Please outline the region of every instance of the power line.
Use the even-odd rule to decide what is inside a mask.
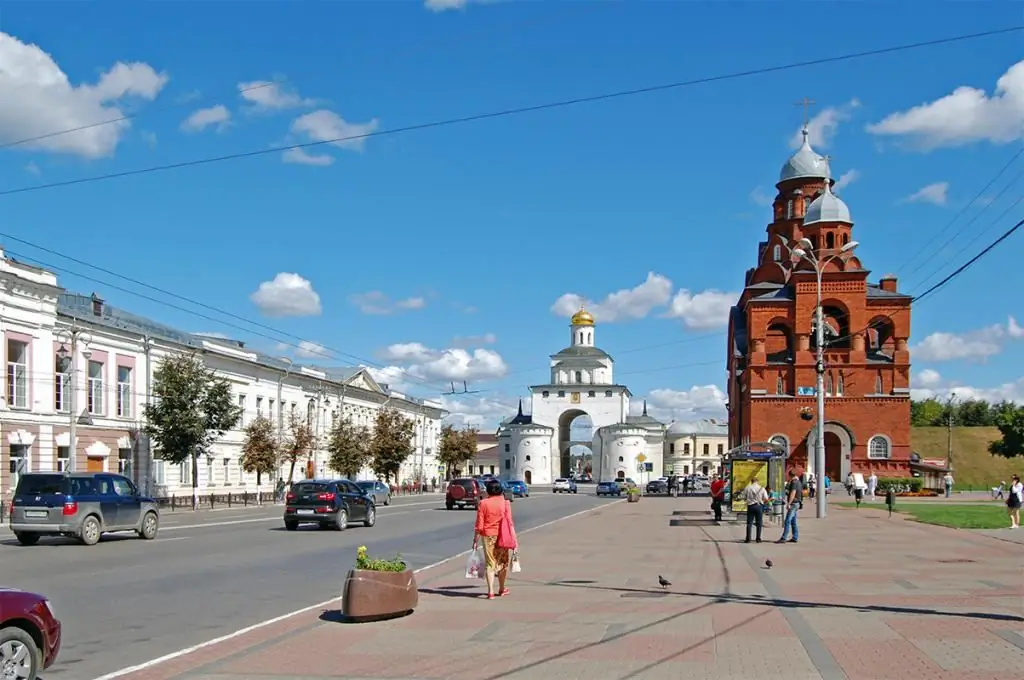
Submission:
[[[135,169],[0,191],[0,196],[4,196],[97,182],[217,163],[232,160],[240,160],[293,150],[301,150],[328,145],[440,128],[474,122],[570,107],[646,94],[650,94],[693,86],[830,64],[1001,35],[1024,30],[1024,25],[1005,28],[840,55],[687,80],[519,107],[428,122],[317,141],[285,145]]]

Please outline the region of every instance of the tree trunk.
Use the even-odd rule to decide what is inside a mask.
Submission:
[[[257,478],[256,482],[257,490],[257,505],[262,505],[261,480],[262,474],[260,470],[256,470]]]
[[[198,454],[193,452],[192,459],[192,501],[193,511],[197,511],[199,506],[198,477],[199,468],[198,461]]]
[[[292,459],[290,463],[290,467],[288,479],[288,483],[289,487],[292,484],[293,480],[294,471],[296,466],[297,459]]]

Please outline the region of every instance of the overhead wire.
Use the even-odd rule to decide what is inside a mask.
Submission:
[[[722,74],[603,93],[450,118],[322,140],[260,148],[246,151],[65,180],[0,191],[0,197],[63,187],[73,186],[212,164],[228,161],[247,159],[294,150],[303,150],[329,145],[441,128],[475,122],[508,117],[679,89],[699,85],[783,72],[814,66],[826,65],[1007,34],[1024,30],[1024,25],[1004,28],[844,54]]]

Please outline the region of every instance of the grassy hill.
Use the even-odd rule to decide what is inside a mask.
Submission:
[[[999,431],[993,427],[954,428],[953,437],[953,473],[957,488],[987,489],[997,485],[1002,480],[1008,481],[1013,472],[1024,475],[1024,458],[1008,459],[991,455],[987,449],[989,443],[999,438]],[[913,427],[911,437],[912,449],[924,458],[945,458],[947,449],[947,430],[942,427]]]

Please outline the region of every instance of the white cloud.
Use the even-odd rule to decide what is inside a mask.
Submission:
[[[333,358],[333,353],[321,344],[304,340],[299,342],[295,349],[295,355],[300,358],[317,359],[321,360]]]
[[[518,399],[501,397],[495,398],[484,398],[471,395],[459,396],[440,396],[440,402],[445,410],[450,414],[445,421],[459,428],[469,426],[474,427],[483,432],[493,432],[503,419],[513,416],[517,413]],[[524,398],[524,411],[528,411],[530,402],[528,398]]]
[[[346,121],[334,112],[324,109],[320,109],[301,116],[292,122],[291,129],[292,134],[305,137],[314,142],[324,142],[343,149],[358,151],[362,151],[365,145],[365,138],[377,130],[379,125],[378,120],[373,119],[365,123],[351,123]]]
[[[833,191],[837,194],[861,177],[861,172],[855,169],[851,169],[840,176],[833,186]]]
[[[153,101],[168,81],[168,76],[141,62],[118,62],[101,74],[95,83],[74,85],[50,55],[34,44],[27,44],[8,34],[0,32],[0,99],[5,103],[0,109],[0,143],[8,144],[46,135],[59,131],[83,128],[71,133],[55,135],[20,144],[18,148],[42,150],[55,153],[76,155],[92,159],[112,156],[131,123],[127,120],[116,120],[126,115],[116,105],[126,98],[133,97]]]
[[[829,146],[837,131],[840,124],[850,119],[854,110],[860,106],[860,102],[855,98],[847,103],[839,106],[826,107],[810,119],[808,123],[808,140],[811,146],[824,149]],[[802,143],[802,125],[791,138],[790,146],[796,150]]]
[[[708,290],[694,294],[684,289],[677,292],[670,303],[669,310],[663,315],[667,318],[681,319],[687,328],[694,329],[707,329],[720,328],[727,325],[730,310],[739,298],[739,293],[714,290]]]
[[[238,83],[239,94],[243,100],[252,105],[254,109],[264,111],[272,111],[289,109],[315,105],[315,100],[303,98],[293,91],[287,90],[282,83],[262,80],[243,82]]]
[[[1015,381],[1003,383],[992,387],[979,387],[966,385],[953,381],[946,381],[935,371],[923,371],[912,374],[912,382],[911,397],[915,400],[922,400],[932,398],[944,401],[955,395],[958,400],[982,400],[992,403],[1007,401],[1024,404],[1024,377]]]
[[[181,124],[181,129],[186,132],[199,132],[211,126],[217,126],[217,131],[219,132],[224,130],[228,127],[231,117],[230,111],[223,105],[216,105],[211,107],[199,109],[190,114]]]
[[[320,315],[321,311],[320,297],[309,281],[295,273],[282,272],[277,274],[273,280],[261,283],[258,289],[250,297],[266,317],[291,317]]]
[[[766,192],[761,186],[757,186],[750,192],[749,197],[753,203],[766,207],[772,205],[774,201],[774,196]]]
[[[653,309],[665,306],[670,301],[673,287],[672,280],[651,271],[644,282],[633,288],[620,290],[609,294],[600,302],[595,303],[575,293],[566,293],[559,297],[551,307],[551,311],[562,317],[571,317],[583,306],[592,313],[598,323],[608,323],[641,319],[649,315]]]
[[[431,349],[420,343],[396,343],[378,352],[379,359],[390,364],[383,368],[371,369],[374,378],[393,386],[414,387],[416,382],[431,382],[435,384],[464,381],[468,383],[499,378],[508,373],[508,367],[499,353],[486,349],[475,349],[471,351],[461,348]]]
[[[924,151],[940,147],[956,147],[980,141],[988,141],[994,144],[1007,143],[1024,138],[1024,61],[1020,61],[1009,68],[997,81],[995,91],[990,98],[983,89],[967,86],[960,86],[951,93],[931,102],[925,103],[905,111],[891,114],[878,123],[866,126],[869,133],[910,138]]]
[[[451,343],[455,347],[469,347],[489,344],[493,344],[497,342],[497,336],[493,333],[486,333],[481,335],[461,336],[456,336]]]
[[[34,162],[30,162],[25,165],[25,171],[35,176],[39,176],[41,174],[41,170],[39,166]]]
[[[939,206],[945,206],[948,200],[948,196],[949,182],[937,182],[928,185],[920,189],[904,199],[905,202],[914,203],[927,203]]]
[[[723,419],[727,417],[726,404],[727,398],[724,392],[716,385],[693,386],[688,390],[660,389],[652,390],[647,396],[648,414],[664,422],[684,421],[711,418]],[[642,412],[643,399],[634,399],[631,403],[631,411],[635,416]]]
[[[435,12],[440,12],[461,9],[465,7],[472,0],[424,0],[425,7]]]
[[[406,311],[423,309],[426,305],[425,297],[416,296],[397,300],[393,300],[382,291],[376,290],[350,296],[350,301],[359,308],[362,313],[370,315],[389,315],[398,311]]]
[[[929,335],[911,349],[911,355],[914,360],[937,362],[959,360],[976,361],[984,361],[990,357],[1000,354],[1009,340],[1024,339],[1024,331],[1012,316],[1005,326],[998,324],[965,333],[936,332]]]
[[[194,332],[193,335],[206,338],[215,339],[220,339],[224,340],[231,339],[229,335],[219,332]]]
[[[282,154],[282,159],[285,163],[318,166],[329,166],[335,162],[335,158],[326,154],[312,154],[301,148],[292,148],[285,150]]]

